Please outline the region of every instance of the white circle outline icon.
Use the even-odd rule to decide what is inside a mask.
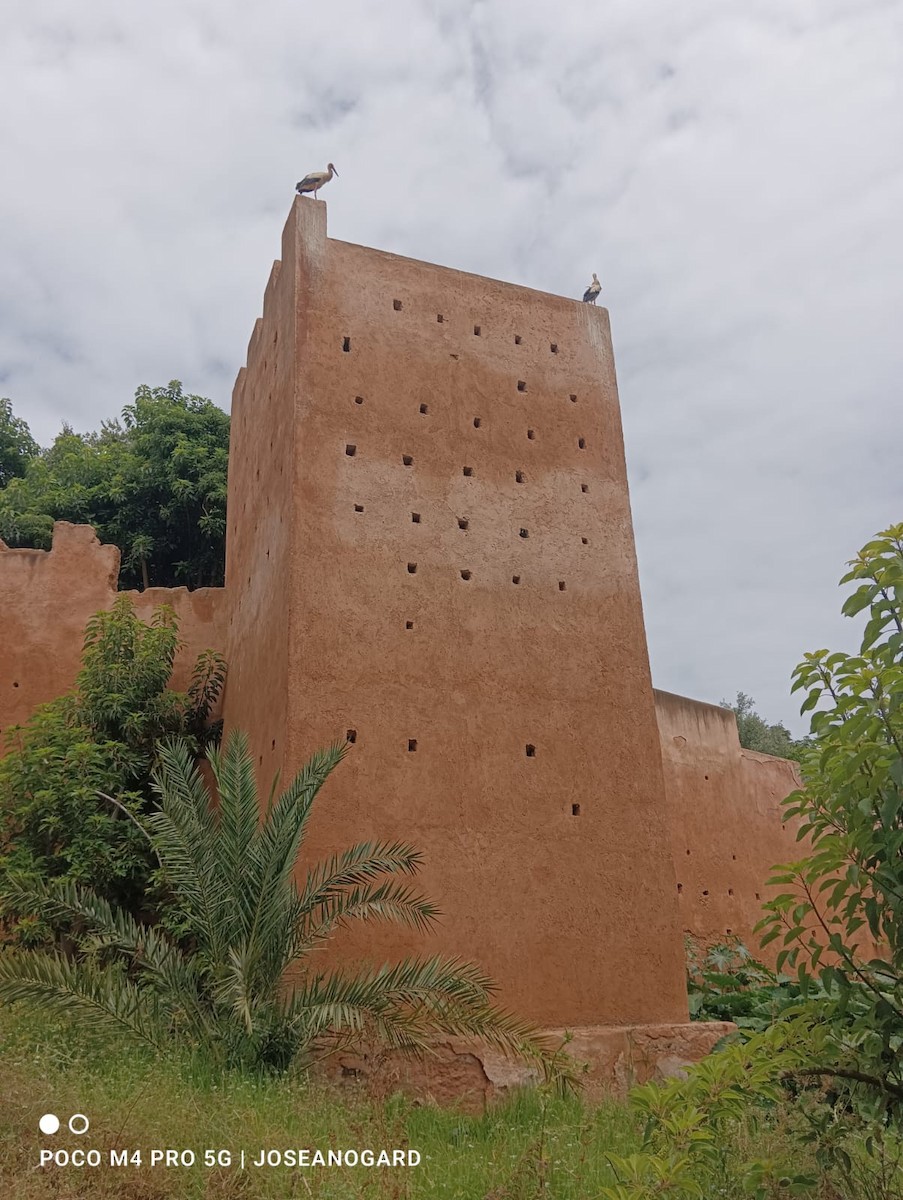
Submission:
[[[76,1113],[69,1118],[68,1127],[71,1133],[77,1136],[83,1135],[89,1129],[89,1119],[84,1114]],[[75,1128],[73,1123],[77,1121],[83,1122],[83,1128]]]
[[[60,1125],[59,1119],[55,1114],[47,1113],[40,1117],[38,1124],[40,1131],[44,1134],[49,1136],[58,1132]]]

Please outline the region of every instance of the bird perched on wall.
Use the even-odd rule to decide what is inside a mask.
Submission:
[[[338,173],[333,163],[328,163],[327,170],[314,172],[307,175],[296,184],[296,191],[300,194],[311,193],[317,199],[317,191]]]
[[[584,293],[583,297],[583,301],[595,304],[598,296],[601,291],[601,285],[595,271],[592,275],[592,281]]]

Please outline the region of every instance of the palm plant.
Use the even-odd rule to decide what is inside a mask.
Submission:
[[[362,843],[309,869],[299,885],[294,873],[315,796],[348,747],[340,743],[314,755],[279,796],[274,785],[261,820],[253,763],[245,736],[234,732],[224,749],[209,752],[219,800],[214,804],[186,742],[177,738],[163,743],[153,781],[160,809],[142,818],[142,828],[154,847],[168,898],[164,922],[144,924],[85,887],[10,880],[5,889],[20,906],[32,905],[49,919],[68,922],[76,931],[79,952],[73,957],[32,952],[7,953],[0,958],[0,1000],[22,1001],[71,1016],[93,1027],[117,1028],[161,1050],[179,1041],[221,1065],[278,1069],[366,1037],[405,1051],[423,1052],[438,1033],[477,1037],[505,1052],[536,1057],[542,1049],[529,1027],[492,1003],[493,983],[475,966],[455,958],[417,957],[348,974],[311,964],[311,955],[350,920],[388,920],[426,931],[439,911],[402,878],[415,874],[422,859],[412,847],[401,843]]]

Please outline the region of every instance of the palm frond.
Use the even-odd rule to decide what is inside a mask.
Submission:
[[[4,893],[18,905],[36,910],[52,921],[72,921],[77,924],[73,932],[83,952],[93,956],[111,950],[125,957],[138,977],[135,982],[152,988],[160,997],[179,1009],[200,1035],[210,1030],[209,1017],[199,999],[203,988],[204,963],[197,955],[185,956],[168,938],[153,927],[138,922],[126,911],[112,905],[90,889],[82,888],[70,881],[47,883],[11,877],[4,886]]]
[[[305,1040],[356,1034],[369,1027],[387,1045],[410,1052],[428,1053],[438,1034],[476,1038],[506,1054],[537,1059],[548,1051],[533,1026],[491,1003],[494,985],[477,966],[460,960],[436,956],[428,958],[410,958],[351,976],[336,972],[309,981],[295,992],[286,1004],[286,1019],[303,1028]]]
[[[253,946],[245,944],[239,947],[230,947],[228,968],[218,982],[215,994],[216,1001],[229,1010],[241,1024],[249,1036],[255,1032],[255,1016],[266,1010],[267,1005],[261,1005],[254,989],[254,977],[257,964]]]
[[[218,867],[229,889],[234,915],[238,918],[242,935],[247,936],[249,923],[253,918],[255,881],[247,881],[247,872],[252,863],[251,854],[261,816],[253,758],[250,752],[247,735],[236,730],[229,738],[224,749],[210,753],[209,759],[219,798],[216,826]]]
[[[333,856],[308,872],[304,887],[300,894],[301,903],[310,911],[327,902],[347,888],[373,880],[384,874],[402,873],[412,875],[416,873],[422,864],[422,855],[407,843],[395,842],[359,843],[342,853]]]
[[[74,962],[62,957],[33,953],[16,955],[9,954],[0,955],[0,999],[7,1003],[24,1002],[66,1016],[76,1016],[96,1028],[124,1032],[158,1049],[164,1048],[170,1035],[169,1012],[152,991],[135,984],[122,973],[109,968],[99,968],[90,962]]]
[[[222,960],[232,926],[227,885],[217,860],[217,834],[210,796],[186,743],[179,739],[171,739],[161,746],[158,767],[154,775],[155,786],[160,798],[160,809],[146,818],[167,883],[174,893],[193,935],[212,960]]]
[[[296,938],[289,961],[295,961],[315,945],[327,939],[338,929],[346,926],[353,921],[379,920],[390,921],[424,932],[428,931],[439,915],[439,908],[407,884],[387,881],[377,886],[365,885],[332,895],[328,900],[321,902],[313,913],[299,898],[294,923]]]
[[[293,875],[312,804],[320,788],[347,750],[344,744],[336,744],[328,750],[313,756],[269,810],[243,866],[242,877],[251,904],[242,939],[255,947],[256,962],[261,987],[265,979],[273,990],[288,964],[294,943],[294,892]]]

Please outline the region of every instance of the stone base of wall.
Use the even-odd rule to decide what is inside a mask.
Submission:
[[[389,1052],[339,1054],[321,1064],[319,1071],[334,1083],[378,1098],[400,1092],[422,1101],[457,1107],[469,1112],[479,1112],[495,1100],[504,1099],[512,1090],[539,1082],[537,1070],[461,1038],[437,1042],[434,1054],[419,1060]],[[566,1050],[582,1068],[583,1096],[594,1101],[605,1095],[625,1096],[634,1084],[681,1075],[687,1066],[702,1059],[720,1039],[737,1028],[729,1022],[696,1022],[684,1024],[586,1027],[571,1030]],[[552,1048],[563,1043],[565,1030],[543,1031]]]

